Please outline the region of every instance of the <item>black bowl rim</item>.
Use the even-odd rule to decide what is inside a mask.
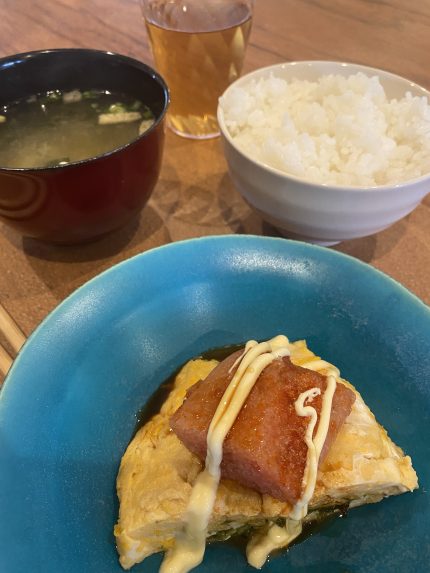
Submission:
[[[19,59],[26,59],[36,57],[43,54],[58,53],[67,53],[96,54],[113,58],[123,63],[141,70],[146,73],[161,86],[164,94],[164,105],[161,113],[150,128],[127,143],[121,146],[102,154],[66,164],[47,167],[4,167],[0,166],[0,173],[27,173],[49,171],[60,171],[101,160],[105,159],[110,156],[119,153],[143,139],[153,131],[163,121],[170,103],[170,91],[163,77],[149,65],[135,58],[107,50],[101,50],[89,48],[54,48],[48,49],[36,50],[14,54],[0,58],[0,69],[5,63]]]

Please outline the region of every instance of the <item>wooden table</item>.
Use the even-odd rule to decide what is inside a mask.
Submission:
[[[186,140],[168,132],[163,165],[160,179],[151,200],[142,213],[139,224],[127,227],[96,243],[77,247],[59,248],[24,238],[0,223],[0,300],[28,335],[61,300],[90,278],[118,262],[155,246],[187,238],[211,234],[244,233],[279,235],[275,229],[267,225],[245,204],[231,183],[218,139],[201,142]],[[430,89],[430,1],[390,0],[384,3],[365,0],[257,0],[252,34],[244,71],[284,61],[307,59],[339,59],[383,68],[407,77]],[[120,52],[153,63],[137,0],[0,0],[0,56],[29,50],[63,47],[87,47]],[[426,302],[430,304],[430,194],[413,213],[387,230],[371,237],[344,242],[334,248],[367,262],[395,278]]]

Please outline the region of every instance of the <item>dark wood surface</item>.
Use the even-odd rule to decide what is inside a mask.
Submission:
[[[23,238],[0,222],[0,301],[10,312],[28,335],[47,314],[67,295],[90,278],[121,260],[161,244],[186,238],[212,234],[251,233],[278,236],[277,231],[264,223],[243,201],[231,183],[218,139],[202,142],[184,140],[168,132],[162,173],[155,191],[138,224],[129,226],[96,243],[80,247],[58,248]],[[356,62],[386,69],[415,81],[430,89],[430,1],[392,0],[257,0],[253,28],[244,71],[283,61],[310,59],[332,59]],[[153,63],[138,0],[0,0],[0,56],[36,49],[63,47],[88,47],[119,52]],[[396,279],[426,302],[430,304],[430,195],[421,205],[410,215],[387,230],[371,237],[344,242],[334,248],[373,265]]]

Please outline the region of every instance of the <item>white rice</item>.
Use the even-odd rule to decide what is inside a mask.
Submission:
[[[400,100],[388,99],[377,76],[371,77],[358,73],[347,77],[336,75],[327,75],[314,82],[297,80],[288,81],[274,76],[253,80],[245,87],[233,86],[220,100],[227,128],[239,149],[252,158],[297,177],[312,181],[337,185],[370,186],[398,183],[413,179],[430,172],[430,106],[426,97],[412,96],[409,92]]]

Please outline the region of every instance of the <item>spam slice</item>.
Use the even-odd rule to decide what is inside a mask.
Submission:
[[[293,505],[300,498],[307,456],[307,447],[303,437],[310,419],[297,416],[294,403],[301,393],[315,387],[321,389],[321,394],[311,402],[319,417],[323,395],[327,384],[325,376],[293,364],[287,356],[274,361],[263,370],[224,442],[221,469],[222,477],[234,480],[257,491]],[[206,439],[209,426],[219,402],[234,373],[231,369],[240,352],[232,355],[218,365],[208,376],[190,389],[184,402],[170,419],[171,428],[188,449],[204,461],[206,454]],[[320,458],[321,463],[350,411],[355,399],[355,393],[338,381],[333,400],[328,434]]]

